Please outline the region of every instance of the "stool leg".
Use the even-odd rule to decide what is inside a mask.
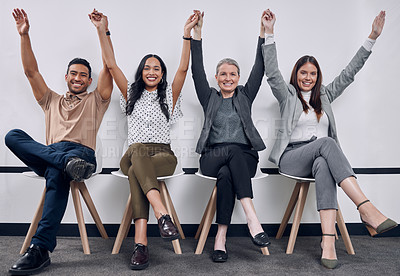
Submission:
[[[122,234],[123,239],[127,238],[130,228],[132,224],[133,216],[132,201],[131,194],[130,194],[127,201],[126,210],[125,209],[126,215],[126,219],[125,216],[125,212],[123,218],[124,222],[123,224],[124,226],[122,229]],[[122,225],[122,220],[121,223]]]
[[[79,192],[78,183],[74,181],[70,181],[71,188],[71,192],[74,204],[77,220],[81,238],[84,254],[90,254],[90,251],[88,239],[85,224],[83,214],[81,203],[79,196]]]
[[[26,250],[30,245],[32,238],[37,230],[38,224],[42,216],[45,198],[46,191],[45,187],[37,209],[35,213],[29,228],[23,244],[21,248],[20,253],[21,255],[25,253]]]
[[[161,196],[164,204],[165,205],[168,212],[168,213],[172,215],[172,211],[170,203],[168,199],[167,193],[166,190],[166,186],[164,181],[159,181],[160,185]],[[182,254],[181,248],[180,246],[179,239],[177,239],[172,241],[173,247],[176,254]]]
[[[280,226],[276,235],[276,239],[278,239],[282,238],[284,231],[285,230],[291,215],[298,200],[298,197],[301,183],[297,182],[295,186],[285,212],[281,222]]]
[[[264,247],[260,249],[262,250],[261,251],[263,255],[270,255],[268,248],[269,247]]]
[[[118,254],[120,250],[122,243],[123,239],[126,237],[132,222],[133,214],[132,208],[131,205],[131,194],[129,194],[128,200],[126,206],[120,226],[114,244],[112,251],[112,254]]]
[[[346,226],[340,208],[338,204],[338,208],[336,216],[336,220],[342,237],[348,254],[353,255],[355,255],[355,252]]]
[[[94,221],[103,239],[108,239],[108,236],[103,224],[98,213],[85,183],[81,181],[78,185],[79,190]]]
[[[205,209],[204,223],[201,232],[200,236],[195,252],[195,254],[202,254],[207,237],[212,223],[212,220],[216,211],[217,189],[216,185],[212,192],[210,199],[210,204],[206,210]]]
[[[165,184],[162,185],[165,185],[165,191],[169,204],[171,208],[171,216],[176,226],[177,227],[181,237],[181,239],[185,239],[185,236],[179,220],[175,209],[171,198],[168,190],[166,186],[165,182],[161,182]]]
[[[298,231],[304,207],[310,183],[308,182],[302,182],[304,183],[300,183],[300,187],[299,194],[298,202],[295,213],[293,221],[293,223],[290,235],[287,249],[286,254],[292,254],[297,236]]]
[[[211,208],[212,200],[212,196],[210,196],[210,198],[205,209],[205,211],[203,215],[197,231],[194,238],[197,239],[198,239],[200,235],[203,228],[205,219],[206,217],[207,211]]]

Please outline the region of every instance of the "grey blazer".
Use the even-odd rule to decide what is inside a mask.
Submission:
[[[192,64],[192,75],[194,82],[196,93],[204,112],[204,123],[196,148],[196,152],[202,154],[208,146],[208,140],[212,124],[219,108],[221,106],[223,99],[221,92],[209,86],[203,65],[202,46],[202,41],[191,40]],[[255,62],[245,86],[238,85],[233,97],[233,103],[243,125],[245,133],[251,144],[252,148],[257,151],[265,149],[264,143],[253,123],[251,116],[251,110],[252,104],[258,92],[263,79],[264,67],[261,46],[264,42],[264,38],[259,37],[258,40]]]
[[[290,84],[286,84],[278,68],[276,43],[266,45],[262,45],[265,68],[265,73],[268,78],[268,82],[274,95],[279,103],[281,118],[281,125],[279,125],[275,143],[269,156],[269,160],[279,166],[280,158],[288,145],[293,131],[297,124],[303,109],[301,102],[298,97],[294,86]],[[331,104],[354,80],[355,75],[363,66],[371,53],[362,46],[353,58],[343,71],[332,82],[326,86],[322,85],[321,90],[321,98],[322,108],[328,117],[329,125],[328,136],[332,138],[339,144],[335,122]]]

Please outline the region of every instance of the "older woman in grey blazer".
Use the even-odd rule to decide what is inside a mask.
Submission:
[[[266,40],[263,46],[263,54],[266,74],[272,91],[279,103],[282,121],[276,141],[268,159],[278,165],[281,171],[287,174],[303,177],[314,176],[316,185],[317,205],[320,216],[323,236],[321,241],[322,253],[321,261],[322,265],[328,268],[334,268],[338,265],[335,249],[335,221],[337,206],[336,182],[357,206],[361,219],[372,235],[384,232],[396,227],[397,223],[381,214],[362,192],[357,182],[356,177],[348,161],[340,148],[331,103],[352,83],[357,72],[361,69],[371,53],[371,48],[381,33],[385,22],[385,12],[381,11],[372,24],[372,31],[368,38],[344,70],[327,86],[322,85],[322,75],[317,60],[311,56],[302,56],[295,65],[291,75],[290,84],[286,84],[278,68],[276,48],[273,35],[276,16],[268,9],[263,18],[263,23],[266,35]]]
[[[194,29],[193,38],[191,42],[192,64],[192,74],[197,96],[204,112],[204,124],[195,151],[200,154],[200,168],[203,174],[217,178],[217,187],[216,220],[218,227],[212,257],[213,262],[225,262],[229,258],[225,244],[227,233],[235,203],[235,196],[240,202],[245,213],[252,242],[257,246],[264,247],[270,244],[269,239],[258,220],[252,200],[253,196],[251,177],[255,176],[258,160],[258,151],[266,148],[251,118],[251,108],[261,85],[264,72],[263,60],[261,46],[264,42],[264,32],[260,18],[260,37],[258,38],[255,62],[245,85],[239,85],[240,73],[239,65],[233,59],[227,58],[222,60],[218,63],[215,77],[217,81],[219,90],[210,86],[204,69],[201,32],[203,20],[203,14],[199,11],[195,11],[200,19]]]

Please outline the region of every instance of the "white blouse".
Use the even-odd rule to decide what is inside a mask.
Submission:
[[[328,137],[329,120],[328,119],[326,113],[322,111],[322,115],[320,118],[319,122],[318,122],[316,113],[313,108],[309,105],[309,109],[307,113],[303,111],[291,136],[290,143],[310,140],[315,135],[318,139],[324,137]],[[307,92],[301,92],[305,101],[309,104],[310,96],[311,98],[311,91]]]
[[[170,129],[171,125],[178,121],[179,118],[183,116],[181,108],[181,104],[182,98],[180,93],[172,114],[173,100],[171,85],[167,85],[165,102],[168,106],[168,111],[171,119],[168,122],[166,117],[163,113],[160,106],[157,93],[157,90],[151,92],[144,90],[140,98],[136,102],[133,110],[131,114],[127,115],[128,125],[128,145],[136,143],[158,143],[169,144],[171,143],[170,134]],[[120,107],[125,114],[127,102],[121,93],[120,102]],[[131,83],[128,82],[128,88],[127,97],[129,100]]]

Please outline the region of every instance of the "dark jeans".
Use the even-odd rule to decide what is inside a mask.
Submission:
[[[89,148],[77,143],[63,141],[46,146],[35,141],[25,132],[18,129],[13,129],[5,137],[5,142],[7,146],[15,155],[38,175],[46,178],[46,192],[42,218],[39,223],[37,230],[32,240],[32,244],[35,244],[52,252],[56,245],[56,235],[67,205],[71,179],[64,173],[64,168],[69,159],[73,157],[79,157],[86,161],[96,165],[95,152]]]
[[[216,222],[219,224],[229,225],[231,220],[232,215],[235,202],[235,193],[239,200],[246,197],[253,198],[251,178],[255,175],[258,162],[258,152],[245,147],[233,144],[222,144],[222,145],[207,149],[200,157],[200,166],[201,172],[205,175],[217,178],[217,201]]]

